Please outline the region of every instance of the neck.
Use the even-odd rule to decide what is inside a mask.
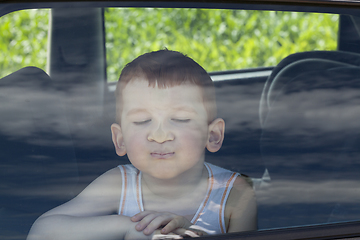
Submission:
[[[208,174],[206,168],[203,163],[201,166],[196,166],[181,174],[171,179],[158,179],[143,173],[142,179],[143,187],[144,191],[148,190],[152,195],[162,198],[171,199],[178,198],[182,196],[185,196],[192,192],[206,180],[207,183]]]

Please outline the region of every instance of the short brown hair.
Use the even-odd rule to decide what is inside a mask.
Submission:
[[[190,83],[198,86],[202,89],[204,105],[208,115],[208,121],[209,123],[215,119],[216,115],[216,103],[214,86],[212,80],[206,71],[197,63],[194,60],[179,52],[171,51],[167,49],[146,53],[138,57],[124,67],[119,78],[116,89],[116,118],[119,123],[119,117],[122,110],[122,104],[121,94],[127,83],[136,78],[144,78],[149,82],[149,86],[153,87],[164,88],[176,86],[186,83]]]

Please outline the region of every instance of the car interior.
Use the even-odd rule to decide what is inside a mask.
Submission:
[[[22,9],[46,8],[52,10],[49,28],[47,70],[32,65],[26,66],[0,79],[0,147],[0,239],[25,239],[34,221],[43,213],[73,198],[98,176],[117,165],[130,163],[126,156],[120,157],[116,155],[111,138],[110,126],[115,120],[115,82],[107,82],[104,13],[105,7],[217,8],[268,11],[289,11],[330,13],[339,15],[337,50],[316,50],[292,53],[285,57],[275,66],[209,72],[215,84],[218,113],[226,122],[225,140],[220,151],[216,153],[206,153],[206,161],[242,174],[250,181],[256,194],[258,211],[258,231],[247,236],[251,239],[301,239],[291,235],[275,235],[286,229],[308,232],[310,228],[325,229],[313,234],[322,235],[331,228],[342,227],[348,232],[337,231],[338,236],[360,236],[359,226],[360,222],[360,159],[360,138],[360,5],[347,6],[306,4],[270,4],[163,2],[44,2],[0,3],[0,16]],[[222,235],[221,239],[246,237],[245,233]]]

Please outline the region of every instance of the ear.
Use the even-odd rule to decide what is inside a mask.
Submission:
[[[216,118],[209,126],[209,134],[208,141],[206,147],[210,152],[217,152],[221,147],[224,139],[225,123],[223,119],[220,118]]]
[[[115,123],[111,125],[112,139],[112,140],[114,144],[117,155],[122,156],[124,156],[126,153],[126,148],[124,144],[123,137],[120,125]]]

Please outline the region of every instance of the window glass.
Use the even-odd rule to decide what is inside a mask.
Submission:
[[[108,66],[107,71],[109,81],[116,81],[124,65],[142,53],[166,48],[183,52],[196,60],[208,71],[221,71],[260,67],[274,66],[283,58],[292,53],[313,50],[335,50],[337,47],[338,15],[330,14],[271,11],[233,10],[205,9],[168,9],[146,8],[106,8],[105,14],[107,61]]]
[[[181,156],[181,164],[165,169],[160,165],[151,173],[155,183],[173,184],[173,179],[161,181],[168,174],[177,174],[193,163],[188,156],[199,156],[195,161],[205,160],[207,165],[201,164],[204,180],[198,189],[168,196],[177,204],[170,205],[178,210],[175,214],[204,222],[203,227],[209,223],[217,225],[218,233],[224,233],[228,219],[220,217],[222,213],[230,215],[226,204],[231,195],[239,194],[235,201],[229,201],[230,209],[258,209],[251,225],[264,234],[263,230],[310,226],[314,229],[328,224],[341,225],[360,221],[360,135],[360,53],[360,21],[356,9],[283,6],[272,5],[273,11],[245,10],[240,5],[238,10],[166,7],[162,8],[129,7],[116,7],[114,2],[89,3],[90,7],[77,3],[66,2],[51,9],[30,9],[9,13],[0,18],[0,66],[0,235],[10,239],[25,239],[35,220],[44,213],[74,198],[103,173],[116,173],[117,178],[101,178],[91,186],[101,191],[90,191],[83,199],[78,198],[70,208],[60,208],[61,215],[117,217],[132,209],[159,210],[168,203],[165,197],[161,201],[149,201],[147,197],[160,193],[149,187],[143,176],[151,172],[139,171],[126,164],[136,162],[141,169],[145,155],[165,160],[186,149],[191,149]],[[144,53],[165,48],[182,52],[197,62],[209,72],[214,84],[214,92],[183,85],[160,88],[130,82],[123,91],[120,106],[126,108],[128,118],[121,122],[116,114],[115,84],[125,64]],[[218,119],[208,124],[209,105],[213,100],[216,105]],[[250,230],[247,219],[235,224]],[[151,149],[156,137],[167,139]],[[133,191],[125,193],[120,191],[126,183]],[[242,186],[231,187],[236,181],[237,172]],[[134,198],[130,205],[124,199],[126,195]],[[197,195],[198,205],[188,199]],[[232,190],[247,189],[248,195]],[[234,211],[234,216],[244,216],[242,211]],[[76,229],[68,226],[63,233]],[[217,172],[222,173],[214,177],[207,177]]]
[[[32,66],[36,66],[45,70],[47,58],[47,41],[49,17],[49,10],[43,9],[33,9],[31,10],[24,10],[10,13],[0,18],[0,50],[2,54],[0,61],[0,77],[3,77],[23,67],[31,65]]]

